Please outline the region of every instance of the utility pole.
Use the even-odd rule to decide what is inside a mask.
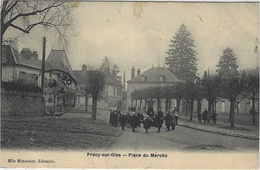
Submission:
[[[42,75],[41,80],[41,88],[44,92],[44,86],[45,74],[44,76],[45,70],[45,50],[46,46],[45,48],[46,44],[46,37],[43,37],[43,45],[42,60],[42,71],[41,69],[42,74],[40,75]]]
[[[43,100],[44,98],[45,99],[45,98],[44,93],[44,87],[45,73],[45,50],[46,46],[45,48],[46,44],[46,37],[43,37],[43,45],[42,60],[42,65],[41,76],[42,74],[41,81],[41,88],[43,91]],[[44,100],[44,109],[44,113],[46,113],[46,109],[45,102],[46,101]]]

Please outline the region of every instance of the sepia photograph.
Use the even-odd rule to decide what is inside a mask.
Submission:
[[[55,0],[1,0],[1,158],[1,168],[48,168],[157,169],[259,169],[259,2],[215,2],[135,1],[123,2]]]

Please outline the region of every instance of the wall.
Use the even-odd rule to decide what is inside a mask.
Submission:
[[[5,89],[1,88],[1,112],[2,116],[11,115],[43,115],[44,113],[44,102],[43,97],[41,93],[24,92],[14,91],[6,91]]]
[[[3,66],[2,69],[3,73],[4,73],[2,77],[2,80],[7,81],[13,81],[14,77],[14,72],[13,74],[14,68],[13,66]]]

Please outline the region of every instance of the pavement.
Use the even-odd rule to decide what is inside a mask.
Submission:
[[[207,123],[201,122],[201,123],[196,120],[195,119],[191,121],[189,120],[189,116],[180,115],[178,122],[179,127],[180,126],[206,132],[223,135],[229,136],[242,138],[254,140],[259,140],[259,126],[251,125],[244,125],[236,124],[235,127],[230,127],[230,124],[228,123],[222,122],[218,122],[215,124],[211,123]]]

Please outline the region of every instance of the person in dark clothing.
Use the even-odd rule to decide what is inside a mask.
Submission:
[[[130,128],[130,116],[131,116],[129,112],[126,114],[126,124],[127,128]]]
[[[118,123],[118,121],[117,112],[115,111],[113,111],[112,118],[112,125],[113,127],[117,127]]]
[[[145,116],[143,122],[143,126],[146,131],[146,133],[148,133],[148,129],[152,126],[152,122],[150,117],[149,116]]]
[[[162,111],[158,111],[158,113],[156,113],[154,121],[154,126],[158,128],[158,131],[156,132],[160,132],[160,130],[162,126],[163,122],[163,115]]]
[[[174,123],[173,119],[173,116],[169,113],[167,113],[167,114],[164,119],[165,119],[166,127],[167,127],[167,131],[169,131],[171,126],[173,127],[173,121]],[[175,125],[176,124],[174,124],[174,125]]]
[[[154,112],[153,108],[149,107],[147,111],[147,115],[151,118],[155,117],[154,116]]]
[[[206,108],[202,114],[203,121],[206,122],[207,120],[208,112]]]
[[[119,121],[123,131],[124,130],[126,129],[124,127],[126,126],[127,118],[125,114],[123,113],[121,116],[120,114]]]
[[[217,116],[216,112],[214,111],[212,114],[212,123],[216,124]]]
[[[138,123],[139,128],[140,127],[144,117],[142,113],[140,112],[138,112],[137,115],[139,122]]]
[[[121,125],[120,124],[119,119],[121,115],[120,109],[118,107],[117,110],[115,112],[117,120],[116,124],[117,123],[116,127],[117,126]]]
[[[113,126],[112,121],[113,115],[111,114],[113,114],[112,110],[110,110],[110,114],[109,123],[112,127]]]
[[[201,124],[201,113],[198,113],[198,120]]]
[[[135,128],[137,128],[139,122],[138,118],[136,114],[132,114],[134,115],[130,116],[130,127],[132,127],[132,132],[135,132]]]

